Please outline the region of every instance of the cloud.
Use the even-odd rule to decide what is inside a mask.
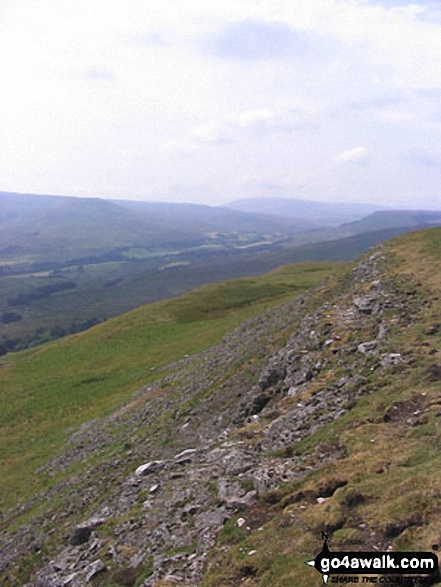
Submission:
[[[411,150],[404,154],[404,163],[409,163],[415,165],[422,166],[428,168],[437,168],[441,171],[441,157],[438,155],[433,153],[426,149],[414,149],[416,150]]]
[[[80,79],[92,81],[107,81],[105,82],[113,81],[115,78],[114,74],[110,71],[106,69],[101,69],[94,69],[86,70],[82,71],[79,75]]]
[[[136,40],[141,44],[156,46],[167,46],[171,43],[166,39],[166,35],[162,32],[158,31],[151,32],[145,33],[139,36]]]
[[[382,94],[369,98],[361,98],[353,100],[343,104],[343,108],[355,111],[376,110],[380,110],[391,106],[395,106],[402,103],[404,99],[403,95],[396,93],[398,94],[382,95]]]
[[[335,156],[334,160],[337,164],[341,165],[348,164],[352,164],[365,165],[368,161],[368,151],[365,147],[359,146],[342,152]]]
[[[246,194],[250,194],[254,196],[280,196],[286,194],[286,187],[280,180],[280,178],[276,179],[270,178],[253,177],[244,180],[241,184],[240,188],[240,192]]]
[[[234,22],[230,22],[214,33],[204,35],[200,44],[202,51],[212,56],[249,61],[260,60],[296,55],[303,55],[307,53],[310,47],[306,37],[305,33],[295,30],[283,22],[275,22],[253,19],[247,19]]]
[[[382,6],[386,8],[405,7],[412,5],[420,4],[424,4],[424,2],[412,2],[408,0],[366,0],[362,3],[367,4],[379,6]]]
[[[441,97],[441,88],[435,87],[428,87],[416,91],[415,93],[420,96],[424,98],[431,99],[439,100]]]
[[[424,19],[440,3],[390,0],[224,0],[217,4],[196,0],[189,2],[141,2],[137,0],[95,0],[61,3],[54,0],[16,0],[0,21],[0,79],[2,144],[0,169],[11,191],[51,191],[101,193],[139,197],[148,185],[153,198],[168,193],[171,185],[212,185],[221,198],[230,196],[246,177],[263,180],[257,189],[271,192],[271,183],[286,185],[286,193],[294,193],[298,184],[306,185],[307,197],[355,196],[356,191],[381,199],[386,192],[400,198],[439,198],[438,138],[441,119],[441,25]],[[369,160],[369,173],[360,173],[362,164]],[[404,159],[404,150],[414,150]]]
[[[174,151],[189,152],[208,145],[222,145],[243,138],[259,139],[273,133],[289,133],[314,128],[317,119],[324,110],[320,104],[312,102],[308,104],[297,100],[277,104],[270,108],[247,109],[237,113],[231,113],[219,119],[212,120],[189,129],[185,136],[168,142],[165,146],[167,151]]]

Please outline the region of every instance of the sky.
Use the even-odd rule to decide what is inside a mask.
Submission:
[[[247,0],[100,0],[0,0],[0,191],[219,204],[243,197],[287,197],[332,201],[359,201],[410,208],[441,208],[441,0]]]

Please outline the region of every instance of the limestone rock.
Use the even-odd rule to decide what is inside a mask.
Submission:
[[[161,460],[153,461],[144,464],[138,467],[135,472],[135,475],[140,476],[144,476],[161,471],[165,466],[165,462]]]
[[[376,353],[377,345],[378,344],[376,340],[366,342],[362,343],[358,346],[358,351],[363,354],[366,355],[372,355]]]
[[[85,578],[86,582],[88,582],[94,577],[98,574],[102,572],[107,571],[107,567],[101,560],[97,560],[89,564],[85,569]]]

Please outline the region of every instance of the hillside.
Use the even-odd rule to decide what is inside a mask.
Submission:
[[[321,575],[304,564],[321,550],[321,530],[327,531],[332,550],[436,550],[441,547],[439,525],[441,502],[439,494],[441,389],[441,228],[401,236],[371,251],[353,265],[313,289],[246,320],[202,354],[189,344],[202,336],[204,321],[194,316],[195,307],[204,314],[205,301],[174,303],[182,323],[196,327],[180,338],[175,324],[169,334],[184,358],[167,365],[163,356],[149,379],[153,348],[139,353],[145,366],[134,368],[126,341],[140,310],[114,322],[113,336],[108,324],[61,342],[13,356],[13,361],[28,378],[13,389],[15,401],[39,401],[26,423],[9,415],[2,432],[3,440],[19,442],[1,455],[9,471],[3,482],[26,497],[3,513],[2,568],[4,585],[53,586],[169,586],[178,584],[204,587],[322,585]],[[61,401],[75,396],[75,386],[66,385],[66,361],[71,361],[69,371],[75,370],[75,347],[93,335],[102,337],[95,350],[112,349],[116,369],[133,382],[123,405],[106,416],[91,420],[87,405],[87,385],[91,383],[90,402],[100,388],[104,398],[114,376],[101,380],[100,361],[91,360],[87,373],[78,373],[85,394],[83,408],[66,408],[76,419],[63,450],[58,443],[50,460],[40,458],[38,471],[17,467],[19,455],[35,449],[35,457],[52,442],[49,433],[43,446],[31,438],[52,403],[42,368],[37,387],[29,387],[37,360],[58,352],[55,377]],[[1,366],[6,382],[11,381],[13,364]],[[225,308],[210,308],[225,326]],[[159,341],[163,317],[159,312],[156,324]],[[139,346],[150,328],[140,337],[133,337]],[[61,403],[55,412],[63,416]]]
[[[7,355],[0,359],[1,392],[0,427],[0,452],[6,459],[0,479],[0,502],[3,507],[27,495],[36,468],[57,451],[66,439],[66,430],[84,421],[104,414],[128,400],[139,387],[158,378],[157,369],[168,369],[168,363],[211,346],[242,321],[307,290],[339,267],[339,263],[306,263],[283,267],[266,275],[206,285],[178,298],[148,305],[84,332],[23,352]],[[38,479],[44,484],[48,479]],[[48,434],[52,442],[47,442]]]

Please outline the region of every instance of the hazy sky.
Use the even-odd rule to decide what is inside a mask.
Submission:
[[[219,0],[210,4],[207,0],[0,0],[0,190],[39,193],[217,203],[248,196],[279,196],[329,200],[356,200],[409,207],[441,207],[441,1],[370,0]]]

